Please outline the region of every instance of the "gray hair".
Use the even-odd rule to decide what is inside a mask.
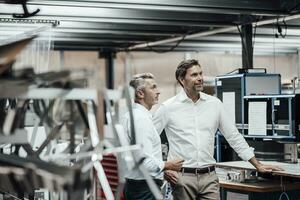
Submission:
[[[144,89],[146,85],[146,83],[145,79],[154,79],[154,78],[153,74],[149,73],[139,73],[141,74],[137,74],[133,76],[129,84],[129,85],[133,87],[135,91],[135,96],[136,98],[137,91],[141,90],[145,90]]]

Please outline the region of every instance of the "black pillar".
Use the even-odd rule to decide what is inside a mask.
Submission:
[[[252,69],[253,67],[253,51],[252,34],[253,34],[252,30],[252,24],[241,25],[241,32],[242,50],[242,66],[243,68]]]
[[[106,71],[106,87],[109,89],[114,89],[114,64],[115,52],[106,50],[103,50],[99,52],[100,54],[100,58],[104,58],[105,59]]]
[[[108,56],[106,58],[106,80],[107,88],[109,89],[113,89],[114,87],[114,58],[111,52],[110,52]]]

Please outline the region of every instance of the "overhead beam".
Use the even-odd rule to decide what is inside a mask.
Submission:
[[[207,47],[204,46],[200,47],[179,47],[173,50],[172,52],[174,51],[178,52],[183,51],[189,51],[189,52],[193,51],[197,52],[218,53],[229,53],[227,54],[237,53],[242,54],[242,52],[240,46],[232,47],[230,47],[230,49],[227,47],[219,47],[221,46],[215,47]],[[262,52],[267,53],[270,55],[286,53],[284,54],[293,54],[297,53],[297,49],[295,48],[279,48],[274,51],[274,49],[266,47],[260,47],[262,48],[258,48],[254,53],[255,54],[253,55],[262,53]],[[158,46],[160,47],[155,47],[155,50],[162,51],[166,51],[170,49],[170,47],[164,46]],[[152,51],[154,50],[148,49],[138,49],[134,51]]]
[[[204,42],[196,43],[182,43],[179,47],[178,45],[177,49],[184,48],[188,49],[189,48],[193,49],[198,48],[203,48],[207,47],[216,48],[221,48],[226,49],[229,51],[233,48],[240,49],[241,51],[241,43],[239,42],[217,42],[219,43],[212,42],[202,41]],[[54,46],[76,46],[78,47],[89,46],[93,48],[99,49],[104,47],[109,48],[115,48],[117,49],[122,46],[123,43],[113,43],[97,41],[91,42],[84,42],[60,41],[56,41]],[[265,42],[266,43],[256,43],[255,45],[255,49],[256,51],[262,49],[268,49],[273,52],[278,50],[279,49],[298,49],[300,46],[300,42],[295,44],[276,44],[276,49],[274,49],[274,44]],[[155,47],[152,48],[154,49],[159,48],[163,48],[170,49],[174,46],[174,42],[173,44],[162,45]],[[140,49],[144,50],[150,50],[152,49],[146,47]]]
[[[188,52],[195,51],[193,52],[220,53],[241,54],[241,50],[240,46],[228,48],[228,47],[224,48],[219,46],[217,47],[209,47],[205,46],[207,47],[179,47],[173,50],[175,52]],[[275,52],[274,49],[270,47],[262,47],[255,50],[254,55],[271,55],[292,54],[296,54],[298,50],[295,48],[276,48]],[[64,44],[66,45],[60,44],[58,44],[54,46],[54,50],[78,51],[99,51],[99,46],[95,46],[80,44],[82,45]],[[167,46],[161,47],[159,46],[154,48],[161,51],[165,51],[170,49],[171,48]],[[154,50],[143,48],[145,49],[137,49],[134,51],[144,51],[142,52],[148,51],[152,51]],[[103,48],[113,48],[108,46],[107,46],[103,46]]]
[[[150,46],[154,46],[168,43],[175,42],[186,39],[191,39],[198,38],[211,35],[229,32],[234,31],[238,28],[235,26],[230,26],[232,27],[225,28],[221,28],[208,31],[201,32],[184,36],[176,37],[168,39],[152,42],[141,44],[135,45],[128,48],[128,50],[134,50],[132,49],[142,48]],[[254,24],[257,26],[261,26],[278,22],[279,21],[280,22],[284,20],[287,21],[300,18],[300,14],[295,14],[297,15],[293,15],[285,17],[267,20],[265,20],[253,23]]]
[[[300,0],[290,1],[276,0],[272,1],[266,0],[239,1],[231,0],[224,0],[221,2],[218,0],[146,0],[109,0],[57,1],[29,0],[29,9],[43,8],[39,16],[35,16],[31,19],[55,19],[61,22],[60,26],[54,32],[54,39],[57,44],[71,44],[74,40],[79,46],[85,42],[89,45],[106,45],[117,48],[119,46],[124,48],[131,44],[144,43],[150,39],[155,40],[161,40],[167,37],[171,39],[178,38],[190,30],[201,34],[200,37],[206,37],[202,34],[212,31],[212,35],[223,28],[232,28],[231,24],[240,22],[239,14],[259,15],[270,16],[286,15],[289,9],[299,2]],[[16,13],[18,9],[22,11],[21,6],[17,6],[0,3],[0,17],[5,16],[11,19],[11,13]],[[235,26],[230,32],[237,32]],[[195,39],[188,36],[184,39]],[[1,23],[0,35],[3,28]],[[208,32],[206,27],[211,27]],[[177,17],[182,15],[182,19]],[[106,37],[107,33],[109,37]]]
[[[144,1],[136,0],[96,0],[89,0],[87,1],[29,1],[28,5],[45,5],[74,6],[91,7],[114,8],[130,9],[141,10],[149,10],[153,11],[157,10],[162,11],[181,11],[197,13],[203,12],[204,13],[234,14],[265,15],[273,16],[284,15],[288,14],[287,9],[293,7],[295,3],[285,4],[282,3],[281,0],[271,0],[273,1],[265,0],[237,1],[227,0],[222,0],[222,2],[215,0],[196,0],[198,1],[190,0],[163,0],[165,1],[157,0],[142,0]]]
[[[192,47],[190,48],[196,47],[194,48],[201,47],[206,47],[219,48],[217,47],[223,48],[227,48],[229,51],[231,47],[232,48],[241,48],[242,51],[241,44],[241,42],[223,42],[221,41],[217,43],[216,42],[208,41],[205,41],[197,43],[185,42],[181,43],[181,45],[176,48],[185,47],[185,48]],[[266,48],[271,49],[274,51],[274,43],[262,42],[260,43],[255,43],[255,49]],[[284,44],[286,43],[280,44],[275,44],[276,48],[275,50],[278,48],[296,48],[300,47],[300,42],[296,42],[295,44]],[[174,43],[169,44],[159,45],[159,47],[165,47],[170,48],[176,44]]]
[[[47,15],[48,16],[42,15],[44,16],[35,16],[31,17],[31,19],[35,19],[48,20],[49,18],[54,19],[58,21],[67,21],[71,23],[75,22],[81,22],[86,23],[84,22],[103,23],[111,23],[115,25],[123,24],[125,25],[129,24],[133,25],[162,26],[171,26],[188,27],[186,28],[195,27],[210,27],[214,26],[219,27],[227,27],[231,25],[231,22],[226,22],[222,21],[218,22],[212,21],[213,19],[212,18],[210,22],[206,21],[188,20],[169,20],[160,19],[162,20],[156,19],[147,19],[139,18],[141,19],[128,18],[124,18],[96,17],[92,17],[84,16],[86,17],[78,16],[55,16],[55,17]],[[0,18],[12,18],[12,17],[10,13],[3,14],[0,9]],[[0,7],[2,8],[1,5],[0,3]]]
[[[214,42],[212,43],[221,42],[240,42],[240,38],[235,34],[217,34],[219,35],[204,36],[206,37],[197,38],[190,40],[184,40],[181,44],[189,43],[194,44],[204,42]],[[300,35],[296,36],[291,36],[284,38],[274,38],[274,34],[272,35],[263,35],[257,34],[254,41],[256,45],[256,43],[268,43],[273,45],[273,43],[278,44],[296,44],[300,43]]]
[[[171,10],[167,12],[157,11],[142,10],[126,9],[113,8],[91,7],[83,7],[77,6],[72,7],[47,5],[48,6],[42,5],[37,6],[33,4],[30,8],[33,10],[39,9],[41,10],[37,16],[47,16],[52,18],[50,19],[57,19],[60,17],[93,18],[112,19],[125,19],[144,20],[175,21],[173,22],[180,21],[202,22],[211,23],[209,22],[218,23],[230,23],[233,21],[238,21],[240,16],[234,15],[228,15],[212,13],[190,13],[182,11],[173,11]],[[7,4],[0,4],[1,7],[0,14],[22,13],[24,11],[20,7],[14,6]]]
[[[63,20],[61,21],[60,22],[60,26],[56,28],[59,29],[61,28],[59,27],[71,29],[76,28],[94,30],[102,30],[123,31],[128,31],[135,32],[146,31],[146,32],[151,34],[157,32],[164,33],[179,32],[177,33],[183,32],[188,29],[191,29],[189,23],[186,23],[186,25],[182,25],[178,26],[170,24],[159,25],[151,24],[139,24],[138,26],[135,24],[127,23],[123,23],[101,22],[93,22],[83,21],[85,22],[77,21],[67,21]],[[204,29],[209,26],[211,26],[212,25],[205,24],[201,24],[201,27],[196,25],[197,26],[192,28],[194,30],[199,30]],[[222,24],[218,24],[216,25],[222,27],[227,25]]]

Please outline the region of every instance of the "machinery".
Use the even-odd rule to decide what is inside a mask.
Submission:
[[[217,97],[223,101],[225,107],[241,134],[245,137],[249,144],[255,148],[255,152],[257,157],[263,160],[298,162],[297,144],[300,140],[300,122],[299,118],[300,94],[291,94],[289,95],[281,94],[281,79],[280,74],[269,74],[264,71],[255,71],[253,72],[237,71],[241,73],[223,75],[215,78]],[[216,159],[219,161],[226,161],[239,160],[238,156],[234,152],[220,134],[217,134],[217,146]]]

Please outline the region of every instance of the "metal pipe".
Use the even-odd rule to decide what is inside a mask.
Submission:
[[[190,39],[197,38],[210,35],[232,31],[236,29],[235,25],[234,27],[230,27],[224,28],[208,31],[198,33],[185,36],[181,36],[173,38],[167,39],[162,40],[154,42],[140,44],[132,46],[128,48],[130,50],[147,47],[150,46],[154,46],[158,45],[163,44],[180,41],[180,40],[185,39]]]
[[[128,48],[128,50],[132,50],[152,46],[160,45],[168,43],[175,42],[185,39],[190,39],[197,38],[205,36],[207,36],[215,34],[228,32],[236,30],[237,28],[236,26],[232,26],[230,27],[222,28],[208,31],[202,32],[197,33],[189,35],[185,35],[168,39],[166,39],[158,41],[146,43],[134,45]],[[297,15],[294,15],[283,17],[267,20],[265,20],[255,23],[257,22],[253,22],[252,25],[257,26],[261,26],[265,25],[279,22],[285,20],[283,21],[287,21],[300,18],[300,14],[295,14]]]

